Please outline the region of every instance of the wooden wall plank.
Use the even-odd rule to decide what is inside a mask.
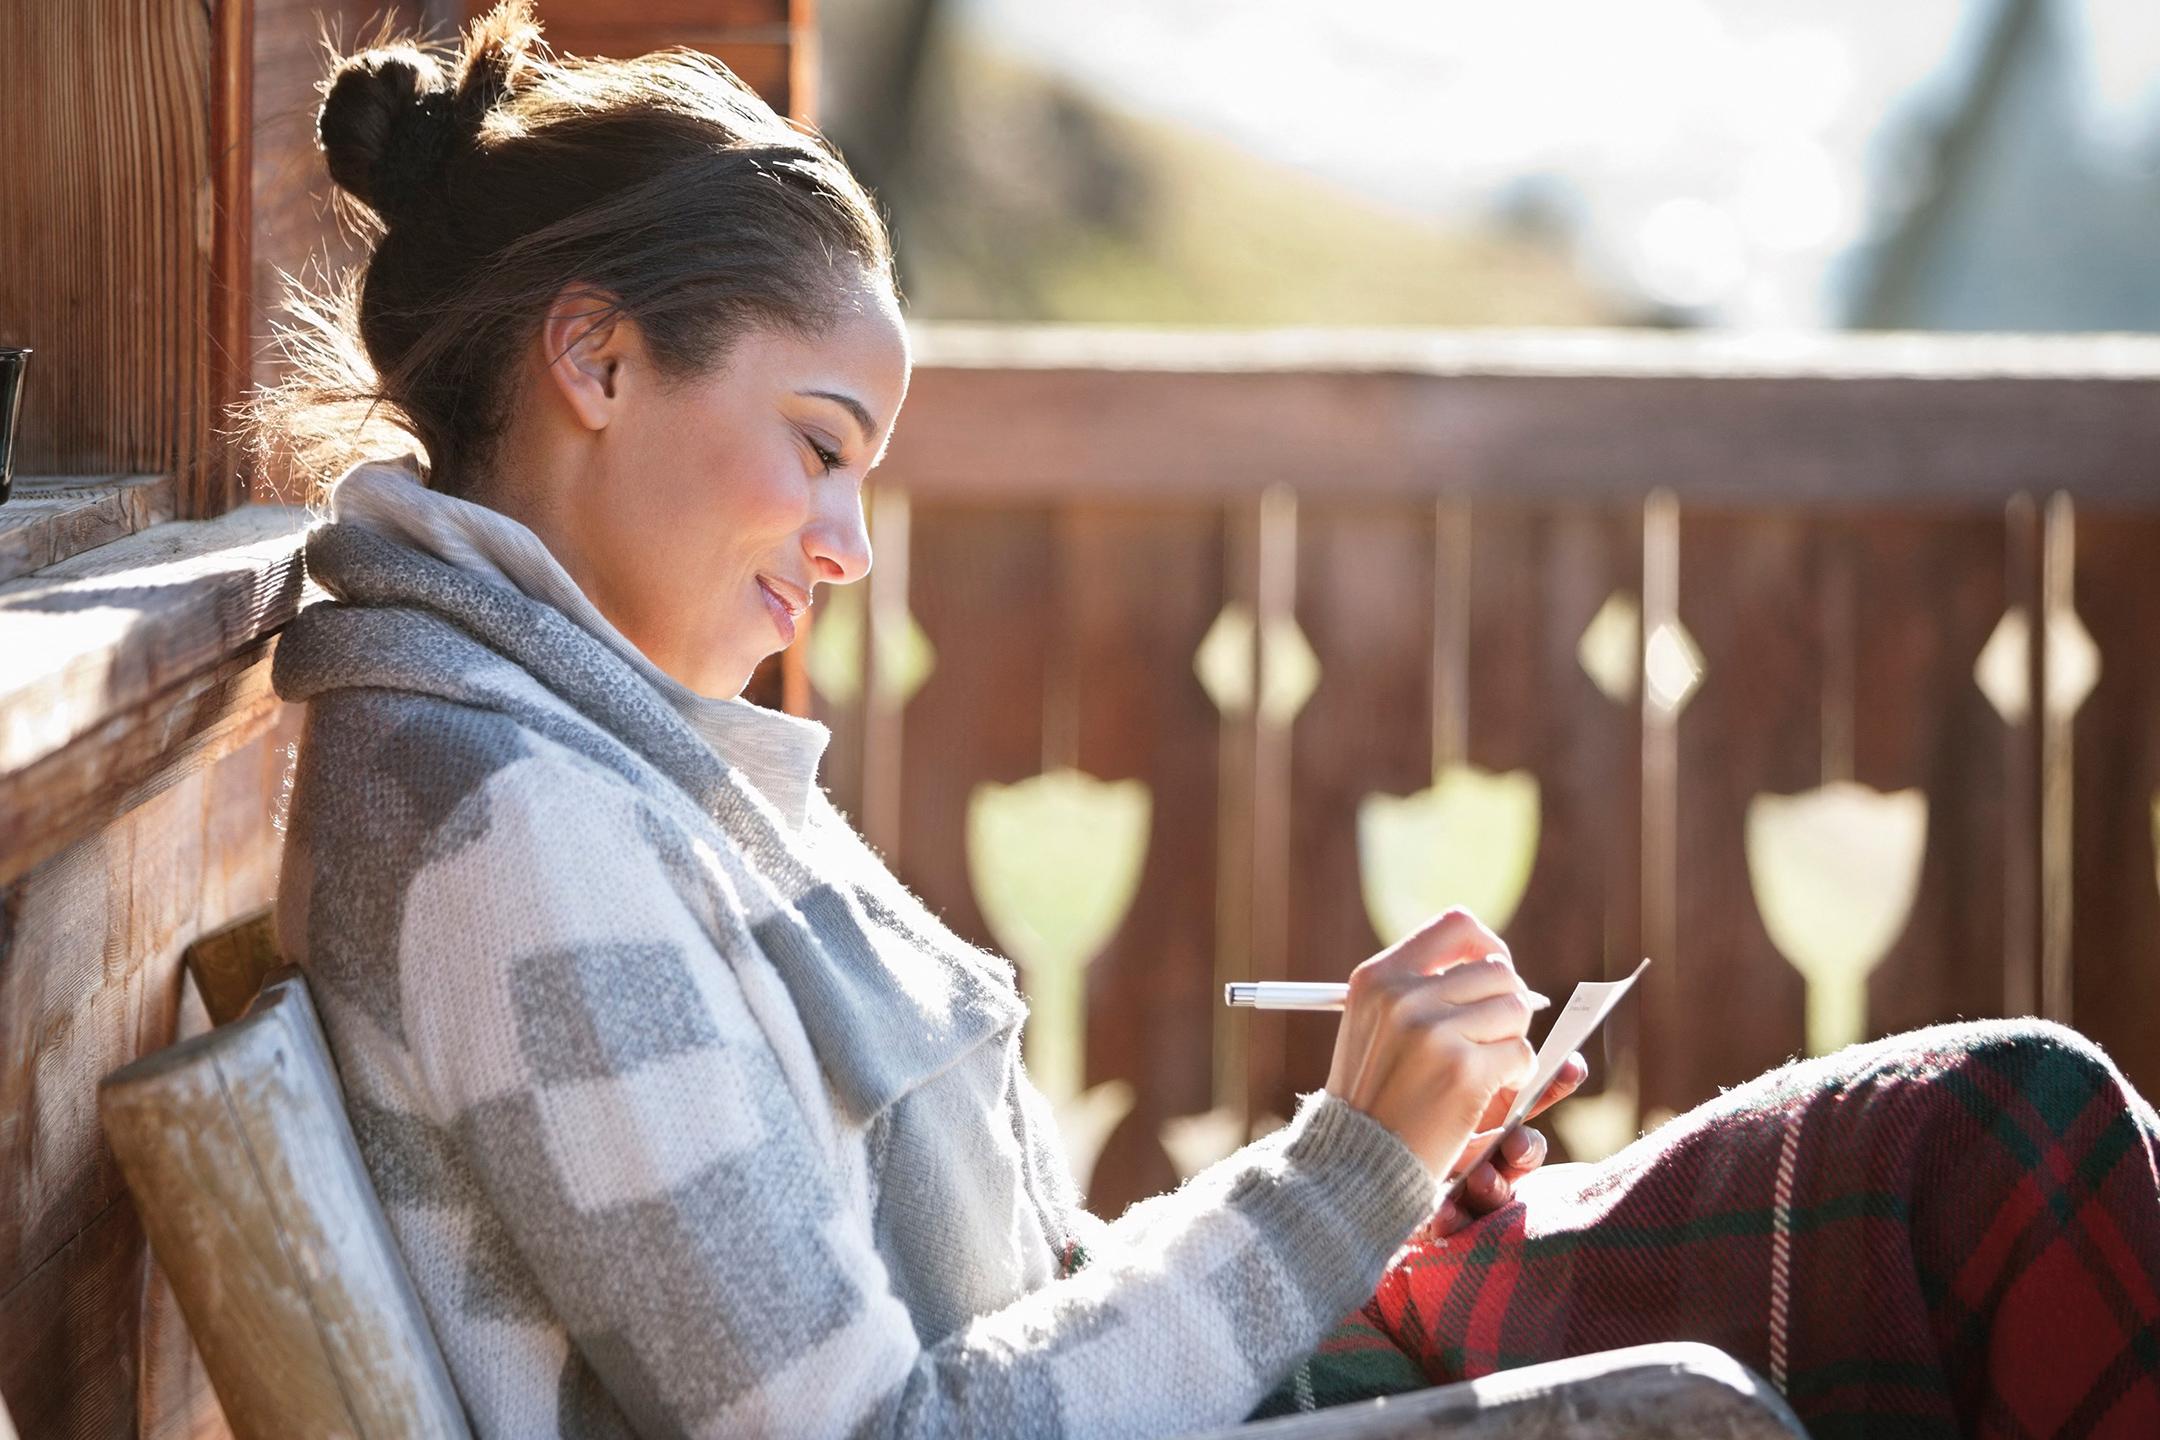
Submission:
[[[764,26],[788,27],[790,7],[788,0],[565,0],[541,11],[542,26],[551,37],[557,24],[618,27],[667,26],[684,30],[705,29],[733,30]],[[468,0],[466,11],[469,17],[487,9],[487,0]]]
[[[1351,503],[1307,491],[1298,502],[1296,616],[1321,666],[1319,687],[1291,727],[1289,831],[1293,848],[1288,880],[1288,979],[1338,981],[1381,947],[1362,898],[1357,831],[1358,802],[1375,791],[1404,796],[1432,784],[1431,682],[1435,537],[1431,507]],[[1250,1035],[1256,1067],[1272,1052],[1281,1056],[1280,1072],[1253,1105],[1287,1117],[1298,1094],[1326,1083],[1337,1024],[1325,1014],[1256,1014]]]
[[[341,50],[356,47],[382,16],[402,31],[421,29],[427,7],[416,0],[254,0],[253,15],[252,120],[250,126],[250,277],[251,289],[247,373],[255,385],[273,385],[286,374],[271,327],[283,304],[280,269],[319,289],[329,275],[365,258],[366,248],[354,231],[338,223],[330,180],[314,135],[320,99],[316,86],[328,76],[328,60],[320,40],[326,33]],[[305,502],[305,487],[287,475],[257,476],[256,498]]]
[[[182,511],[190,517],[215,516],[249,497],[247,450],[232,422],[252,380],[253,290],[253,144],[256,0],[217,0],[209,7],[211,26],[209,241],[210,276],[202,325],[207,353],[205,396],[207,434],[201,468],[182,485]]]
[[[212,129],[213,7],[162,0],[127,3],[0,6],[0,54],[8,58],[8,83],[0,92],[0,193],[9,197],[0,216],[0,344],[32,346],[15,461],[26,472],[52,474],[164,473],[177,476],[184,510],[200,488],[214,439],[210,315],[214,229]]]
[[[1742,843],[1749,800],[1758,793],[1792,794],[1823,783],[1818,720],[1823,668],[1813,575],[1814,533],[1803,517],[1681,511],[1678,615],[1705,658],[1702,683],[1678,715],[1677,951],[1653,956],[1666,986],[1646,989],[1643,1021],[1653,1038],[1644,1055],[1645,1104],[1680,1110],[1803,1049],[1804,982],[1772,946],[1755,905]]]
[[[1101,780],[1139,779],[1152,796],[1149,852],[1132,909],[1089,975],[1086,1084],[1124,1078],[1135,1088],[1135,1105],[1095,1163],[1089,1202],[1110,1216],[1180,1180],[1158,1138],[1165,1118],[1207,1111],[1214,1103],[1210,1047],[1222,995],[1214,984],[1219,715],[1195,676],[1192,658],[1223,602],[1224,523],[1220,510],[1077,506],[1061,519],[1062,620],[1070,638],[1056,651],[1069,667],[1063,683],[1052,682],[1052,703],[1072,706],[1079,768]]]
[[[1558,999],[1580,981],[1615,978],[1632,970],[1641,953],[1638,919],[1639,871],[1640,706],[1603,695],[1577,658],[1581,638],[1610,596],[1640,602],[1641,521],[1636,511],[1572,507],[1544,510],[1483,503],[1460,511],[1467,528],[1469,573],[1462,585],[1449,585],[1442,564],[1440,624],[1451,624],[1450,609],[1467,600],[1463,758],[1490,772],[1528,771],[1540,784],[1540,827],[1536,858],[1525,892],[1504,936],[1528,984]],[[1589,1058],[1592,1074],[1581,1094],[1594,1095],[1611,1083],[1633,1086],[1640,1007],[1629,1007],[1609,1020]],[[1553,1133],[1554,1154],[1565,1158],[1565,1143]]]
[[[2004,582],[2006,531],[2001,517],[1954,517],[1906,513],[1832,522],[1825,527],[1850,559],[1857,647],[1852,706],[1854,778],[1881,791],[1922,787],[1929,804],[1927,850],[1911,919],[1869,983],[1868,1034],[1878,1035],[1952,1018],[2005,1014],[2006,912],[2001,902],[2010,798],[2004,724],[1974,679],[1974,666],[2008,603]]]
[[[1047,646],[1053,629],[1058,555],[1054,514],[1039,508],[1006,510],[917,505],[911,522],[910,607],[936,652],[936,668],[903,715],[900,849],[887,862],[954,930],[982,945],[995,945],[974,898],[966,863],[966,814],[970,792],[981,781],[1010,784],[1042,772],[1045,758],[1043,737]]]
[[[134,1440],[138,1433],[139,1339],[149,1255],[133,1205],[124,1194],[110,1203],[33,1271],[0,1295],[0,1396],[21,1435],[42,1440]]]
[[[209,769],[194,771],[0,892],[0,1080],[0,1295],[0,1394],[27,1434],[133,1434],[139,1409],[144,1432],[188,1433],[208,1423],[198,1412],[203,1393],[181,1362],[182,1342],[169,1335],[148,1337],[162,1389],[137,1397],[136,1317],[146,1302],[140,1235],[95,1115],[95,1084],[103,1074],[204,1024],[199,1001],[185,1009],[180,952],[195,935],[269,903],[275,886],[286,756],[298,712],[286,712],[266,735]],[[95,1332],[123,1349],[71,1359]],[[115,1287],[122,1272],[131,1288],[123,1298]]]
[[[1680,615],[1703,653],[1706,675],[1680,716],[1679,951],[1671,1009],[1649,1016],[1659,1037],[1652,1090],[1658,1104],[1682,1109],[1805,1049],[1805,982],[1771,943],[1750,882],[1745,823],[1754,795],[1795,795],[1844,778],[1883,792],[1919,787],[1929,802],[1927,844],[1911,915],[1868,985],[1868,1035],[1962,1015],[1999,1014],[2004,1006],[2006,751],[2002,723],[1973,681],[1973,665],[2005,606],[2002,520],[1877,512],[1865,516],[1683,511]]]
[[[2160,519],[2098,516],[2081,508],[2076,523],[2075,609],[2099,651],[2099,681],[2073,720],[2072,1023],[2103,1044],[2145,1096],[2160,1097],[2160,631],[2160,584],[2155,583],[2155,559],[2160,556]]]

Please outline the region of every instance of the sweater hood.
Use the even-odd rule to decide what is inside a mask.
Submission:
[[[554,607],[474,575],[359,525],[327,522],[310,530],[303,550],[309,578],[330,597],[305,606],[280,638],[271,673],[279,697],[304,704],[351,688],[402,692],[503,713],[522,725],[564,723],[597,730],[625,751],[625,769],[641,760],[689,797],[720,835],[771,873],[781,894],[817,894],[814,916],[791,907],[784,940],[761,947],[788,987],[847,1113],[862,1124],[972,1048],[1024,1019],[1027,1011],[1001,961],[950,934],[915,903],[905,918],[917,947],[905,963],[870,938],[879,925],[891,926],[891,896],[873,896],[854,872],[876,860],[814,786],[811,811],[818,840],[792,830],[764,793],[712,748],[625,659]]]

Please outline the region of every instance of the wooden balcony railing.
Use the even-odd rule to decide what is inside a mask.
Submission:
[[[1589,1154],[1810,1046],[1962,1016],[2041,1013],[2092,1033],[2149,1092],[2160,1083],[2160,342],[2133,338],[1845,337],[1769,342],[1658,335],[1196,334],[934,329],[919,331],[914,386],[871,500],[877,559],[862,594],[828,595],[807,657],[815,712],[835,728],[827,780],[897,870],[960,930],[1015,957],[1036,1009],[1030,1066],[1068,1112],[1082,1161],[1105,1133],[1090,1200],[1111,1212],[1288,1110],[1326,1076],[1331,1020],[1225,1011],[1219,982],[1234,977],[1340,978],[1423,907],[1461,898],[1500,915],[1521,968],[1551,994],[1655,956],[1643,993],[1592,1059],[1596,1096],[1554,1113],[1561,1146]]]

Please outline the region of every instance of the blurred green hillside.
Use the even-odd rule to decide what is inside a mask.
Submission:
[[[870,114],[836,115],[832,134],[881,193],[891,209],[911,313],[924,319],[1246,325],[1592,325],[1624,322],[1618,309],[1586,286],[1551,230],[1530,217],[1476,231],[1450,230],[1173,124],[1122,114],[1046,75],[958,36],[938,46],[913,97],[904,146]]]

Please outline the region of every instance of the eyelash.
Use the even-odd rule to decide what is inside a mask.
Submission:
[[[805,437],[808,444],[822,464],[826,473],[830,474],[841,465],[841,456],[835,452],[829,451],[814,440]]]

